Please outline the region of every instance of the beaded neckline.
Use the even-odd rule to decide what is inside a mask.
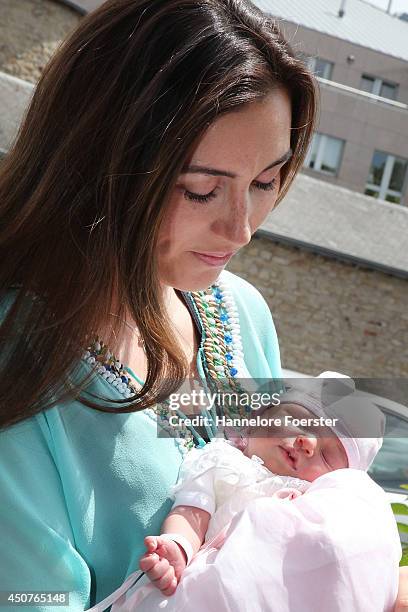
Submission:
[[[243,352],[238,313],[232,294],[225,282],[219,280],[206,290],[186,293],[196,311],[202,330],[200,353],[204,358],[202,362],[207,384],[218,392],[225,390],[244,391],[237,380],[243,369]],[[113,354],[98,336],[90,345],[83,355],[83,359],[94,368],[97,373],[118,390],[126,399],[137,393],[137,388],[124,364]],[[186,427],[181,421],[177,428],[169,425],[170,409],[167,400],[153,407],[145,409],[143,413],[154,420],[175,439],[180,451],[184,453],[196,444],[202,446],[205,442],[193,427]],[[248,413],[252,408],[245,407],[244,413]],[[214,429],[209,435],[216,434]],[[179,416],[185,416],[179,411]]]

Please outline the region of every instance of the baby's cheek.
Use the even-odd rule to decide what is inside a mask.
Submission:
[[[312,466],[304,466],[306,467],[302,470],[302,474],[300,477],[305,480],[312,482],[318,478],[320,476],[328,472],[329,471],[322,466],[314,465],[310,465]]]

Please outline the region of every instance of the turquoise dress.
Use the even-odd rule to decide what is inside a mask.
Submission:
[[[178,443],[173,438],[158,438],[156,422],[143,412],[127,414],[110,414],[90,409],[74,401],[39,414],[0,432],[0,591],[69,591],[69,606],[55,607],[56,610],[82,611],[100,601],[120,586],[126,577],[138,568],[138,561],[144,550],[143,540],[146,535],[159,533],[162,522],[173,504],[167,493],[177,479],[182,459]],[[259,292],[250,283],[224,270],[221,277],[228,284],[238,310],[245,365],[250,376],[257,378],[281,378],[278,342],[269,308]],[[98,374],[90,390],[94,393],[118,399],[124,396]],[[50,611],[54,606],[37,604],[23,607],[28,611]],[[204,374],[198,354],[197,365],[201,378]],[[81,361],[80,368],[90,368],[87,363]]]

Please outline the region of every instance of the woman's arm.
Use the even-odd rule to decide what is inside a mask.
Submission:
[[[395,605],[394,612],[408,612],[408,566],[400,567],[399,578],[399,586],[396,604]]]
[[[67,602],[61,609],[76,612],[86,610],[90,606],[91,574],[86,561],[76,548],[74,531],[66,503],[66,495],[61,484],[61,478],[47,443],[47,427],[43,413],[0,431],[0,567],[0,590],[14,593],[29,592],[45,592],[69,593],[64,600],[58,596],[60,603]],[[47,609],[42,602],[33,599],[31,605],[24,606],[24,612],[36,612]],[[11,599],[9,609],[13,609]]]

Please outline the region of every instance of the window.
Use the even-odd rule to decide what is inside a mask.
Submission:
[[[361,89],[366,92],[386,98],[396,100],[397,94],[398,84],[388,82],[383,80],[383,79],[372,76],[363,74],[361,82]]]
[[[331,81],[332,72],[334,64],[331,62],[318,57],[309,57],[307,60],[308,67],[315,75],[315,76],[324,78]]]
[[[404,159],[379,151],[375,151],[373,157],[365,190],[365,194],[373,197],[382,199],[390,202],[397,203],[401,202],[404,186],[407,174],[408,160]]]
[[[312,143],[305,160],[304,166],[326,174],[337,175],[340,165],[344,144],[343,140],[320,133],[315,133],[313,137]]]

